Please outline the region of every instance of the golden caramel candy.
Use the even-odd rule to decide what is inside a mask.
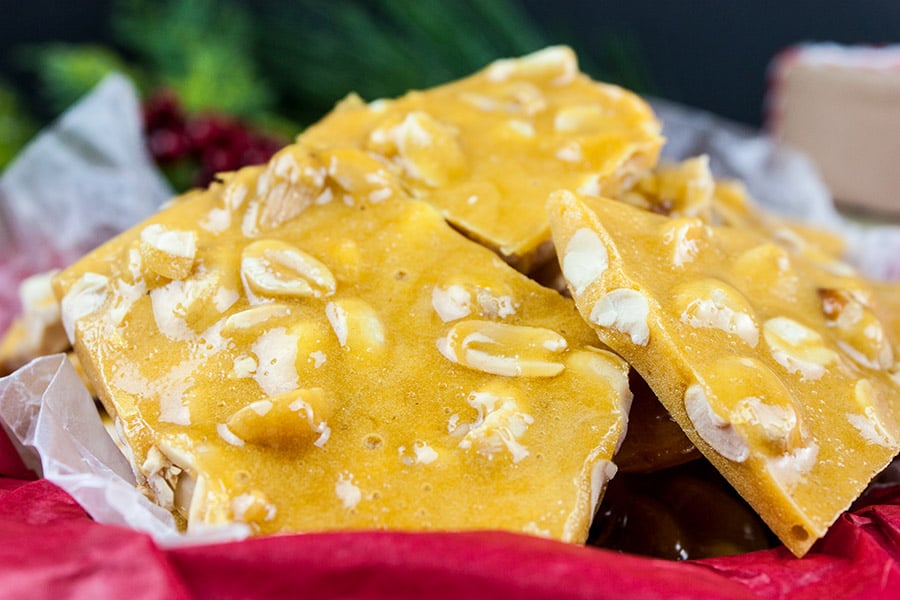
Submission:
[[[896,383],[900,386],[900,282],[893,281],[891,282],[872,282],[875,291],[876,307],[875,312],[889,330],[889,336],[893,342],[894,365],[889,372]]]
[[[752,229],[772,238],[779,245],[795,253],[802,254],[808,259],[816,263],[822,268],[837,274],[854,275],[853,269],[840,260],[847,249],[845,239],[838,233],[802,222],[775,215],[761,209],[750,195],[743,183],[735,180],[716,180],[711,198],[711,217],[710,224],[731,226],[737,228]]]
[[[895,343],[900,344],[900,282],[873,282],[873,286],[880,306],[880,315],[888,324],[891,330],[892,336]]]
[[[634,185],[613,197],[630,205],[674,218],[695,217],[708,224],[758,230],[777,239],[781,243],[816,260],[827,263],[843,254],[846,249],[844,238],[834,232],[774,215],[761,209],[741,181],[726,179],[715,179],[710,171],[708,156],[703,155],[675,163],[663,163],[641,174]]]
[[[160,504],[183,517],[189,530],[209,523],[244,522],[255,532],[382,528],[424,530],[503,529],[583,542],[607,480],[616,472],[611,457],[622,437],[630,399],[625,362],[597,347],[596,336],[579,316],[572,302],[520,275],[490,251],[455,233],[431,205],[408,198],[390,171],[366,153],[348,148],[309,153],[307,146],[293,145],[279,152],[266,167],[243,168],[204,192],[193,193],[101,247],[59,275],[55,282],[64,320],[76,350],[127,446],[141,485]],[[171,270],[159,261],[160,251],[174,257]]]
[[[399,177],[413,196],[437,206],[452,224],[472,238],[496,250],[513,265],[525,273],[553,255],[544,207],[548,193],[563,186],[591,194],[614,194],[631,186],[637,174],[655,165],[662,139],[659,124],[648,105],[635,95],[621,88],[593,81],[579,72],[574,52],[564,47],[552,47],[522,58],[497,61],[473,76],[426,91],[416,91],[394,100],[379,100],[366,104],[354,95],[345,100],[329,115],[302,134],[300,142],[314,148],[350,146],[366,150]]]
[[[51,287],[51,280],[56,271],[52,271],[27,277],[19,286],[19,297],[23,312],[16,317],[0,340],[0,376],[8,374],[37,357],[67,350],[70,346],[60,321],[59,307]]]
[[[825,255],[811,257],[801,249],[783,247],[756,231],[708,225],[695,218],[668,218],[610,200],[586,198],[564,191],[551,194],[548,209],[562,270],[582,315],[594,326],[601,340],[623,356],[641,373],[694,444],[712,462],[796,555],[803,555],[900,449],[900,385],[890,376],[895,365],[889,331],[875,313],[876,300],[869,285]]]
[[[55,270],[31,276],[22,281],[19,287],[20,302],[23,308],[0,340],[0,376],[6,375],[38,357],[65,352],[76,372],[92,396],[97,397],[92,385],[86,376],[78,358],[72,351],[71,344],[65,333],[61,319],[59,304],[52,289],[51,282],[56,273]]]
[[[698,217],[709,223],[712,219],[713,201],[716,184],[709,168],[708,156],[703,155],[672,164],[661,164],[641,175],[634,187],[623,192],[616,198],[630,205],[657,213],[675,217]]]

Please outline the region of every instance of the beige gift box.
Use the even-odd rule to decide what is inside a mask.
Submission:
[[[838,205],[845,209],[900,218],[900,46],[872,47],[853,47],[830,44],[813,44],[794,47],[778,55],[772,65],[772,85],[768,100],[769,114],[768,126],[776,137],[806,153],[815,163]]]

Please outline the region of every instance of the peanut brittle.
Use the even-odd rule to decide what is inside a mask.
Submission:
[[[879,309],[878,316],[887,327],[894,345],[894,357],[900,357],[900,282],[895,281],[889,282],[871,282],[875,292]],[[895,381],[900,385],[900,361],[891,372]]]
[[[670,164],[661,164],[641,175],[632,188],[624,191],[616,198],[632,206],[675,217],[698,217],[709,223],[712,219],[714,194],[716,183],[709,168],[708,156],[702,155],[678,163]]]
[[[22,313],[16,317],[6,332],[0,338],[0,376],[8,374],[35,358],[44,355],[67,350],[70,346],[60,323],[59,307],[50,284],[54,271],[34,275],[25,279],[19,286],[19,294]]]
[[[840,257],[846,249],[843,237],[831,231],[769,213],[760,208],[741,181],[715,178],[710,170],[708,156],[702,155],[674,163],[662,163],[640,175],[632,187],[623,191],[613,198],[633,206],[675,218],[696,217],[709,224],[755,229],[781,239],[782,243],[790,244],[798,250],[835,268],[843,268],[829,259]]]
[[[522,58],[497,61],[473,76],[429,90],[412,92],[396,100],[379,100],[366,104],[353,95],[300,137],[300,142],[315,148],[351,146],[368,151],[399,177],[412,195],[438,207],[453,225],[474,239],[494,249],[524,273],[553,256],[544,206],[548,193],[563,186],[592,194],[613,194],[632,185],[632,178],[655,164],[662,140],[658,123],[648,105],[632,93],[611,85],[595,82],[579,72],[574,52],[565,47],[552,47]]]
[[[795,555],[803,555],[900,449],[900,385],[890,377],[897,369],[889,334],[877,316],[877,299],[865,281],[824,256],[812,256],[751,230],[710,226],[695,218],[668,218],[606,199],[580,197],[566,190],[551,194],[548,211],[562,269],[580,312],[594,327],[601,339],[628,360],[644,377],[694,444],[723,474]]]
[[[230,174],[206,191],[194,192],[101,247],[59,275],[55,281],[65,325],[78,354],[129,448],[139,481],[159,504],[182,516],[189,529],[209,524],[243,521],[255,532],[335,530],[351,528],[434,529],[503,529],[583,542],[606,481],[616,470],[610,459],[622,436],[630,398],[627,363],[597,347],[596,336],[579,316],[572,302],[520,275],[490,251],[454,232],[431,205],[408,198],[394,176],[368,154],[352,149],[314,151],[297,144],[279,152],[266,167],[252,167]]]

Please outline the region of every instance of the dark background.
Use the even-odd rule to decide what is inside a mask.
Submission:
[[[813,1],[667,0],[594,1],[588,0],[520,0],[522,6],[553,41],[572,44],[582,54],[602,58],[612,37],[626,44],[632,68],[645,84],[643,91],[706,109],[757,126],[762,120],[767,64],[778,51],[799,41],[829,41],[877,44],[900,42],[900,0]],[[106,18],[110,2],[99,0],[0,0],[0,74],[30,94],[33,82],[15,66],[13,49],[24,44],[54,40],[72,42],[108,41],[110,34]]]
[[[900,42],[900,0],[796,0],[778,1],[702,0],[557,1],[525,0],[521,2],[552,31],[567,32],[590,48],[591,40],[600,40],[611,32],[627,35],[635,40],[649,76],[653,92],[660,96],[697,106],[751,124],[761,123],[767,67],[772,57],[786,46],[804,41],[879,44]]]

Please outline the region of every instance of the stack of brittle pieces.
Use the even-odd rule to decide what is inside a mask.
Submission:
[[[265,165],[222,174],[208,189],[189,192],[63,271],[29,292],[28,309],[7,336],[1,353],[10,367],[30,354],[63,349],[66,343],[51,335],[53,308],[147,495],[173,513],[186,530],[237,521],[256,533],[382,528],[412,530],[500,529],[583,543],[606,487],[619,468],[652,471],[704,455],[794,554],[803,555],[900,450],[897,285],[869,283],[840,259],[841,241],[834,235],[762,214],[738,183],[714,180],[704,156],[673,165],[658,165],[661,127],[647,104],[629,91],[591,80],[579,72],[571,49],[556,46],[522,58],[497,61],[470,78],[371,104],[351,95]],[[635,380],[648,383],[655,409],[642,402],[629,422]]]

